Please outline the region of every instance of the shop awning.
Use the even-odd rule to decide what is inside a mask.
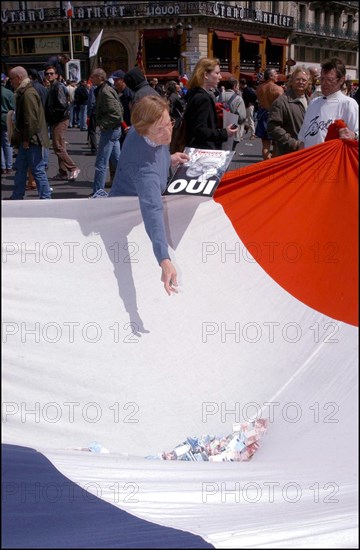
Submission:
[[[225,40],[233,40],[237,37],[234,32],[226,31],[219,31],[215,30],[214,32],[216,36],[220,39]]]
[[[223,81],[224,80],[229,80],[231,78],[235,78],[233,74],[229,72],[221,70],[220,73]]]
[[[244,78],[249,81],[252,82],[256,82],[257,78],[257,73],[249,71],[240,71],[240,78]]]
[[[246,42],[255,43],[262,43],[263,41],[262,37],[257,35],[250,34],[246,34],[242,33],[241,35],[244,39]]]
[[[268,39],[272,45],[277,46],[286,46],[287,44],[287,40],[286,38],[268,37]]]
[[[166,29],[147,29],[145,30],[144,31],[144,39],[158,39],[169,38],[169,31]]]

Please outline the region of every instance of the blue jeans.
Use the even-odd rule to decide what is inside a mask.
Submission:
[[[80,129],[85,130],[87,130],[87,126],[86,122],[87,116],[87,104],[83,104],[85,105],[80,105],[79,110],[80,108],[79,115],[79,123]]]
[[[107,169],[109,161],[110,160],[115,172],[120,155],[120,145],[121,127],[110,130],[101,130],[100,137],[95,164],[95,173],[93,189],[94,193],[100,189],[104,189],[106,180]]]
[[[1,169],[10,169],[12,168],[12,164],[13,150],[10,144],[7,131],[2,129],[1,132]]]
[[[14,167],[16,171],[14,179],[14,189],[10,198],[14,200],[21,200],[24,198],[28,169],[30,168],[36,183],[39,197],[41,199],[51,199],[51,193],[45,168],[45,165],[43,155],[43,147],[36,145],[30,145],[29,149],[24,149],[23,145],[20,144]]]

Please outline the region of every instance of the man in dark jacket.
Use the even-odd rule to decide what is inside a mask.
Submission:
[[[150,85],[142,72],[137,66],[125,73],[124,80],[126,84],[134,93],[134,97],[132,103],[134,103],[143,97],[149,95],[154,95],[159,96],[158,92],[152,87]]]
[[[54,66],[48,66],[45,71],[45,76],[50,83],[50,87],[45,106],[45,113],[46,119],[50,127],[54,152],[58,158],[59,172],[52,180],[59,181],[69,180],[71,183],[78,177],[80,170],[69,155],[66,148],[65,134],[67,130],[69,121],[69,107],[66,86],[58,80],[58,75]]]
[[[7,119],[9,111],[13,111],[15,107],[14,92],[5,87],[5,75],[2,75],[1,90],[1,174],[11,174],[12,170],[13,156],[13,150],[10,144],[7,128]]]
[[[81,80],[75,91],[75,103],[79,108],[79,123],[81,131],[87,131],[86,118],[87,120],[87,105],[89,93],[87,86],[87,80]]]
[[[134,93],[126,84],[124,79],[125,75],[125,72],[121,70],[116,70],[111,76],[114,81],[114,86],[119,95],[120,101],[123,107],[123,117],[127,127],[131,125],[130,116],[131,116],[130,109],[130,105],[134,98]]]
[[[46,61],[45,68],[45,73],[47,67],[50,66],[56,67],[55,68],[60,80],[64,80],[65,78],[65,68],[66,64],[70,61],[70,57],[66,54],[57,54],[59,55],[52,56]]]
[[[15,164],[14,190],[10,198],[13,200],[21,200],[24,198],[28,169],[30,168],[36,183],[40,199],[51,199],[51,192],[45,169],[45,165],[42,151],[43,147],[49,147],[49,139],[45,120],[43,107],[39,96],[28,77],[27,71],[23,67],[19,66],[14,68],[10,71],[10,76],[11,82],[16,92],[15,121],[15,127],[13,132],[11,141],[12,145],[18,148],[18,153]]]

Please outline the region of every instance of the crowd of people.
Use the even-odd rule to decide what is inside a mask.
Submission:
[[[338,119],[343,119],[345,127],[339,130],[339,139],[358,139],[358,110],[359,92],[348,84],[345,64],[338,58],[326,59],[321,65],[321,71],[303,66],[296,66],[285,85],[279,83],[276,69],[266,69],[256,88],[244,79],[222,82],[219,60],[204,57],[199,60],[186,86],[173,80],[161,85],[156,78],[148,81],[138,66],[126,72],[120,69],[109,75],[100,67],[93,70],[88,80],[66,81],[64,75],[67,58],[61,54],[48,59],[42,79],[36,70],[18,66],[11,69],[8,76],[1,76],[1,166],[2,174],[9,174],[15,170],[12,200],[23,200],[27,188],[37,188],[39,199],[50,199],[52,190],[47,175],[50,140],[58,162],[58,171],[52,181],[76,181],[81,171],[67,151],[66,130],[75,127],[86,132],[91,153],[95,155],[95,172],[91,197],[106,196],[105,187],[107,170],[110,166],[112,186],[108,196],[131,195],[138,196],[146,230],[152,242],[155,256],[162,270],[162,280],[168,294],[176,292],[177,276],[169,254],[165,235],[161,196],[166,187],[170,169],[190,159],[182,150],[169,153],[173,128],[185,127],[184,146],[205,149],[219,149],[231,138],[235,145],[249,132],[249,139],[261,139],[263,160],[289,153],[323,142],[330,124]],[[218,104],[237,116],[238,123],[225,126],[219,120]],[[13,166],[13,147],[16,151],[16,158]]]

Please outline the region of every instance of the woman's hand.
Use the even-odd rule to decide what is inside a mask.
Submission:
[[[178,292],[176,288],[177,286],[177,273],[174,266],[169,259],[163,259],[160,263],[162,270],[161,280],[164,284],[164,287],[169,296],[172,292],[176,293]]]
[[[231,124],[227,126],[226,129],[229,138],[230,137],[234,137],[236,135],[238,128],[237,126],[235,129],[231,127],[233,125]]]
[[[190,160],[190,156],[187,154],[182,152],[178,152],[171,155],[171,166],[173,169],[177,167],[180,164],[182,164]]]

